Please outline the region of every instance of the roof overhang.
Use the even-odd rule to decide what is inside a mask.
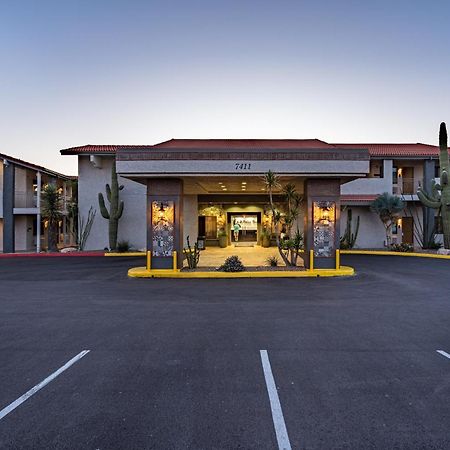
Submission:
[[[315,148],[307,149],[252,149],[244,148],[224,151],[219,149],[187,149],[183,148],[157,149],[153,147],[151,150],[127,148],[119,148],[116,155],[117,174],[134,179],[144,177],[178,176],[207,176],[226,175],[261,176],[270,170],[280,175],[291,175],[313,177],[365,177],[369,172],[369,154],[367,149],[354,149],[350,152],[345,149],[319,149]]]

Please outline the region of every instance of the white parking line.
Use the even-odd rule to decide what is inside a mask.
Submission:
[[[270,402],[273,421],[275,429],[279,450],[291,450],[291,446],[288,435],[276,387],[268,355],[267,350],[260,350],[261,359],[266,383],[268,393]]]
[[[70,360],[60,368],[54,372],[49,376],[28,391],[16,400],[0,411],[0,420],[2,419],[11,412],[33,395],[70,367],[76,362],[85,356],[91,350],[84,350]]]
[[[447,358],[450,359],[450,354],[442,350],[436,350],[437,352],[438,353]]]

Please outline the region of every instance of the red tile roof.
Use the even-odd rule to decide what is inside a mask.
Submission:
[[[378,196],[373,194],[368,194],[370,195],[341,195],[340,200],[341,198],[341,203],[346,204],[350,203],[351,204],[367,204],[372,202]]]
[[[36,164],[31,163],[2,153],[0,153],[0,161],[8,161],[22,167],[41,172],[54,177],[63,179],[68,180],[75,180],[78,178],[75,176],[71,176],[60,173]]]
[[[333,145],[317,139],[173,139],[156,144],[152,147],[161,148],[198,149],[274,149],[298,149],[300,148],[307,149],[322,148],[320,149],[337,148]]]
[[[91,154],[115,154],[119,148],[125,148],[146,147],[144,148],[152,147],[152,145],[97,145],[87,144],[87,145],[68,148],[60,150],[60,154],[65,155]]]
[[[150,149],[155,148],[159,149],[163,148],[174,149],[219,149],[223,150],[232,149],[251,149],[255,150],[260,149],[330,149],[334,148],[347,149],[368,149],[371,157],[438,157],[440,149],[436,146],[419,143],[400,143],[396,144],[358,143],[347,144],[343,143],[331,144],[325,142],[317,139],[173,139],[153,145],[92,145],[92,144],[64,149],[59,152],[63,155],[92,154],[115,154],[119,148]]]
[[[360,149],[362,147],[368,149],[370,156],[375,157],[431,157],[439,157],[439,147],[431,145],[419,143],[413,144],[414,143],[382,144],[362,144],[364,143],[350,144],[343,143],[341,144],[334,144],[338,147],[351,149],[356,148]]]

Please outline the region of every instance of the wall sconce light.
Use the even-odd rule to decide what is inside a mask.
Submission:
[[[402,177],[402,168],[398,168],[397,173],[397,175],[398,177]]]
[[[400,228],[402,228],[402,218],[398,218],[397,221],[397,226]]]
[[[330,219],[330,214],[328,208],[322,208],[321,212],[321,216],[320,221],[325,225],[329,225]]]
[[[158,217],[161,221],[164,218],[167,207],[168,206],[161,202],[159,208],[158,213]]]

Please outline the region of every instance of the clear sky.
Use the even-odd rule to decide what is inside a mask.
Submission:
[[[330,142],[422,142],[436,144],[439,122],[450,121],[450,0],[444,0],[296,0],[157,1],[145,0],[0,0],[0,151],[69,174],[76,174],[76,157],[59,156],[58,149],[86,144],[151,144],[172,138],[317,138]]]

